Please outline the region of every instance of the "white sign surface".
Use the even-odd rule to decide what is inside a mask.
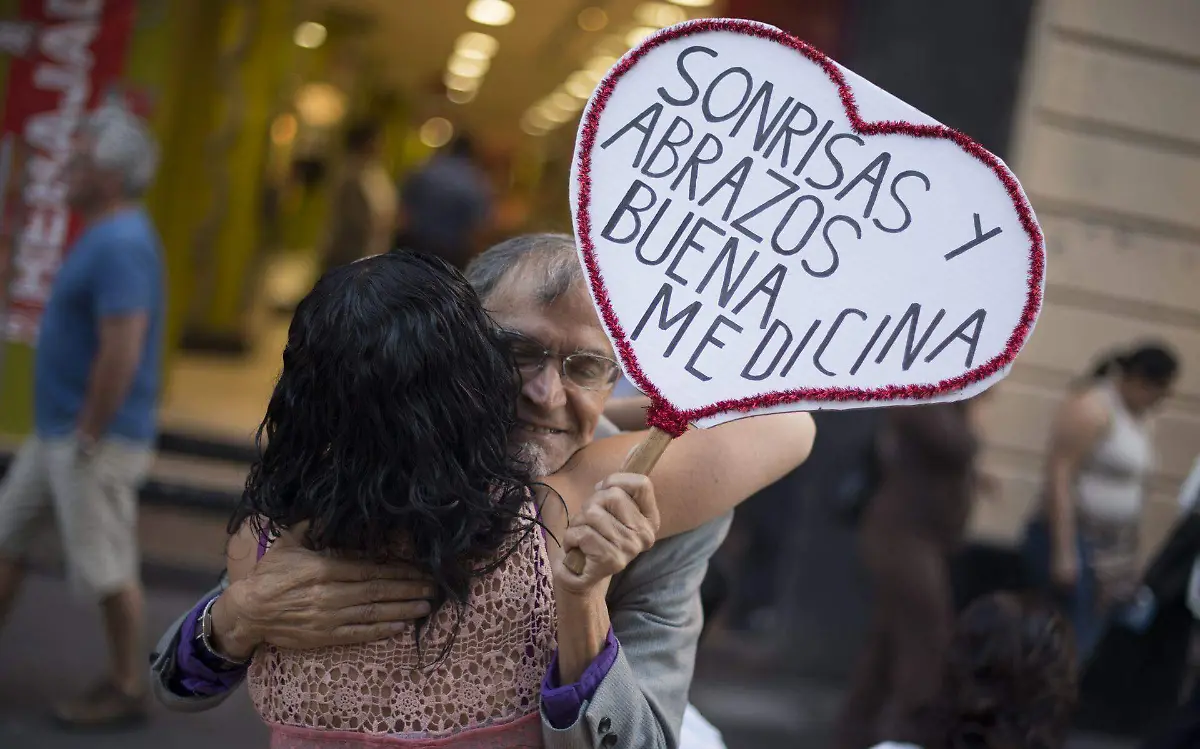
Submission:
[[[570,186],[577,240],[596,304],[628,377],[661,406],[701,426],[768,410],[854,407],[959,399],[980,392],[1004,376],[1030,333],[1041,305],[1045,261],[1041,232],[1017,181],[997,157],[777,29],[750,21],[707,19],[665,29],[626,54],[602,82],[583,113]]]

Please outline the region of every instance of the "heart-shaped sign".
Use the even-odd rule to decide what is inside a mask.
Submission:
[[[963,135],[933,120],[777,28],[750,21],[708,18],[663,29],[626,54],[601,82],[582,115],[570,186],[577,243],[597,308],[628,377],[654,401],[652,423],[672,433],[765,411],[854,407],[960,399],[978,393],[1004,376],[1032,330],[1042,302],[1045,257],[1041,231],[1020,185],[1001,160]]]

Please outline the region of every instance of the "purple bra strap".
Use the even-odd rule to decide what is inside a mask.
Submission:
[[[541,506],[535,499],[532,503],[534,506],[537,519],[541,525],[540,529],[543,536],[543,540],[547,540],[549,537],[549,533],[545,525],[542,517]]]

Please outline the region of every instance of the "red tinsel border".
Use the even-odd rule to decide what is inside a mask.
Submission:
[[[652,399],[647,422],[675,436],[681,435],[692,421],[722,413],[751,410],[800,401],[822,402],[920,400],[959,390],[987,378],[1011,364],[1030,335],[1041,307],[1045,260],[1043,235],[1017,180],[998,158],[957,130],[941,125],[919,125],[901,121],[867,122],[861,118],[853,92],[837,65],[820,51],[780,29],[741,19],[702,19],[671,27],[651,36],[620,60],[600,84],[581,123],[577,153],[578,205],[575,218],[577,235],[592,293],[628,374],[642,391]],[[622,326],[615,315],[598,264],[591,235],[591,158],[601,116],[618,81],[650,51],[674,39],[711,31],[734,32],[769,40],[791,48],[822,68],[837,88],[853,131],[861,135],[901,134],[919,138],[938,138],[948,140],[989,167],[1003,183],[1015,207],[1022,226],[1030,239],[1027,299],[1020,320],[1001,354],[964,374],[941,382],[868,389],[841,387],[795,389],[724,401],[686,411],[674,407],[644,374]]]

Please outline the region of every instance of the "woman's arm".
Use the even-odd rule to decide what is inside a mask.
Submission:
[[[231,602],[235,596],[227,590],[212,603],[211,615],[214,645],[220,652],[236,659],[248,660],[262,641],[261,637],[249,633],[242,618],[231,611]],[[258,561],[258,535],[251,520],[247,520],[229,540],[226,549],[226,572],[232,587],[250,577]]]
[[[230,582],[236,582],[249,577],[257,563],[258,557],[259,538],[253,522],[246,520],[236,534],[229,539],[227,546],[227,572]]]
[[[1053,424],[1048,470],[1048,494],[1047,517],[1051,538],[1051,574],[1055,582],[1065,587],[1072,587],[1078,580],[1076,501],[1074,490],[1074,482],[1081,465],[1108,427],[1109,414],[1102,401],[1093,393],[1084,393],[1068,399],[1061,408]]]
[[[671,536],[697,527],[727,512],[756,492],[778,480],[803,462],[809,455],[815,434],[814,422],[808,413],[782,413],[740,419],[709,429],[692,429],[672,442],[650,475],[655,486],[661,518],[659,538]],[[562,470],[546,479],[546,483],[561,494],[570,512],[576,512],[598,483],[621,468],[629,452],[647,436],[645,432],[623,434],[594,442],[576,454]]]

